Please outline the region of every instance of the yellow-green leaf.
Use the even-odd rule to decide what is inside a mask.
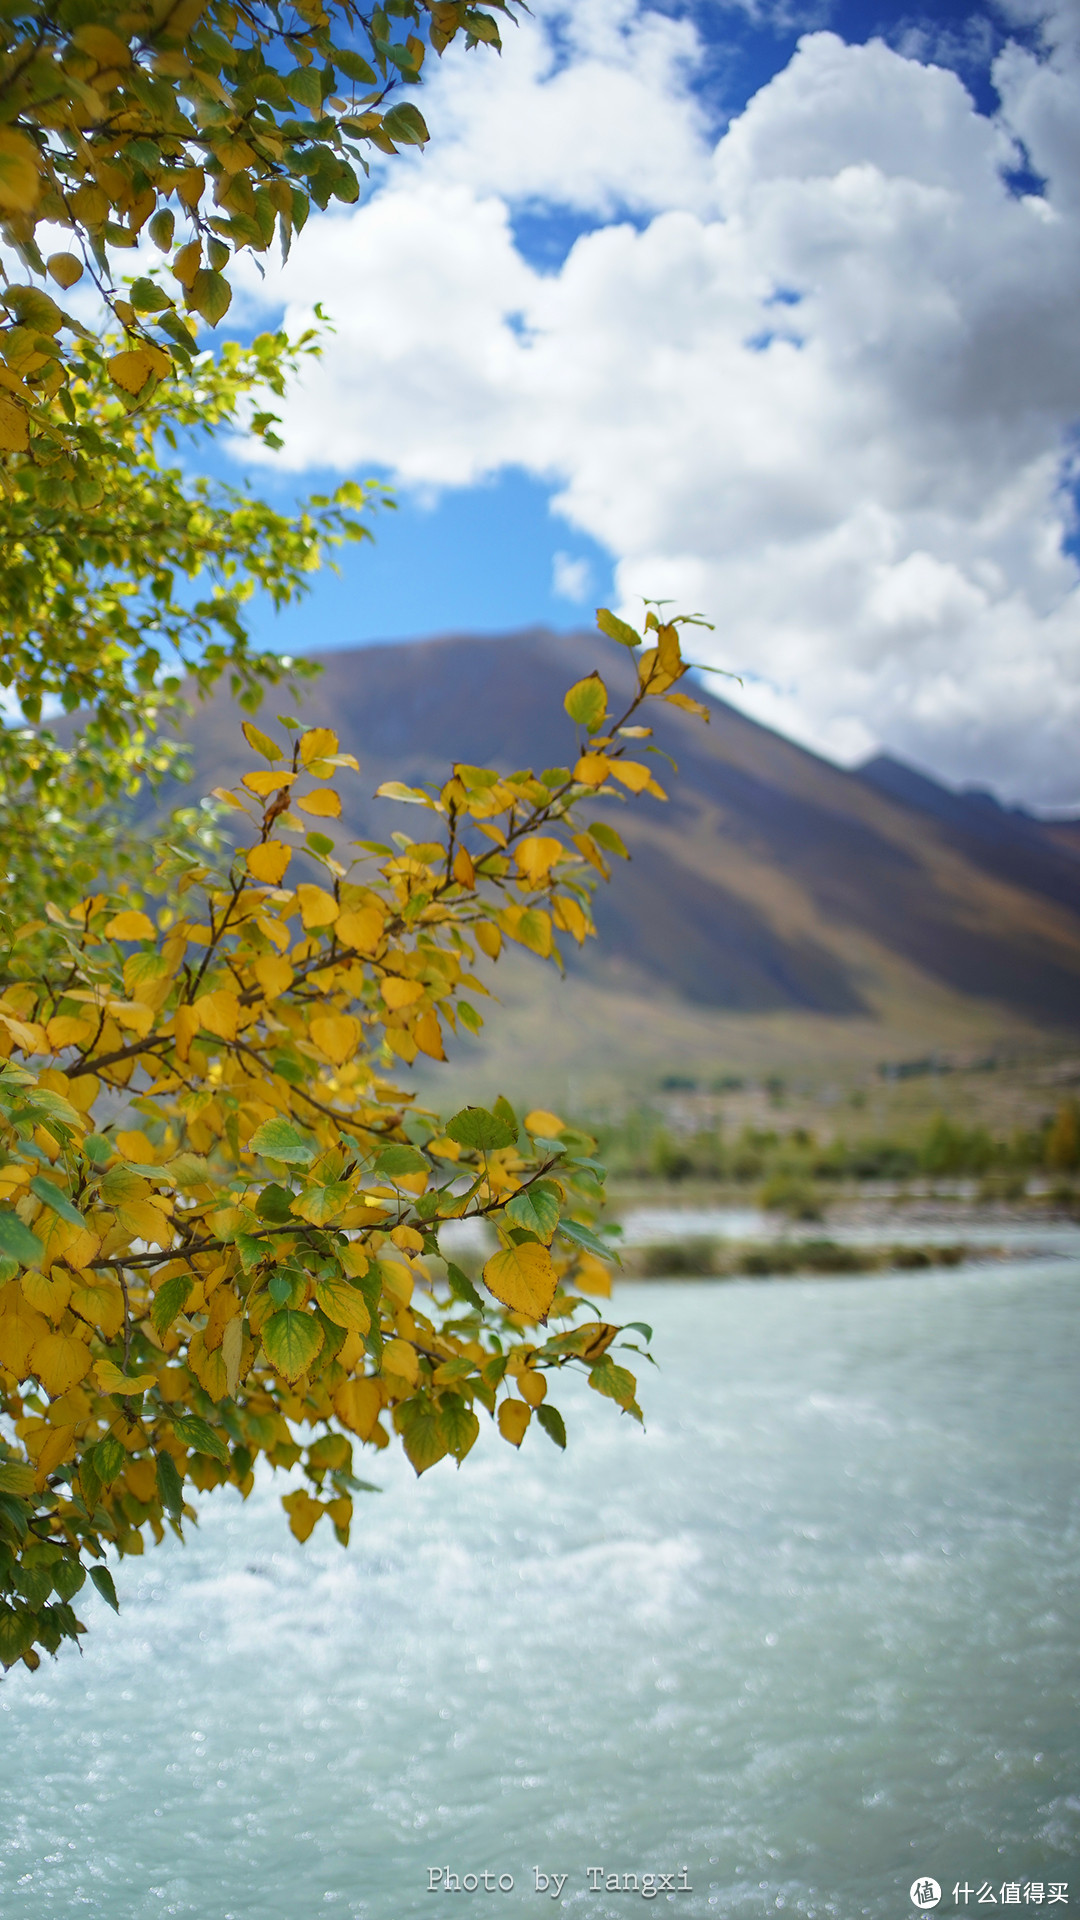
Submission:
[[[526,1242],[501,1251],[490,1258],[483,1268],[483,1279],[490,1292],[507,1307],[535,1321],[545,1321],[556,1291],[558,1276],[547,1248],[536,1242]]]
[[[271,1315],[263,1324],[261,1337],[264,1349],[275,1370],[290,1382],[304,1374],[323,1348],[323,1333],[316,1318],[306,1311],[285,1308]]]

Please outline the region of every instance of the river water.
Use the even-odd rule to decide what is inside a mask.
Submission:
[[[519,1457],[487,1432],[461,1474],[444,1463],[418,1483],[403,1463],[377,1461],[348,1552],[319,1532],[301,1549],[286,1534],[275,1485],[207,1499],[193,1539],[120,1565],[121,1618],[84,1593],[85,1649],[0,1684],[0,1910],[5,1920],[294,1920],[544,1914],[556,1906],[534,1873],[567,1875],[557,1905],[583,1920],[642,1913],[644,1875],[671,1875],[657,1901],[680,1915],[911,1915],[910,1883],[931,1874],[944,1888],[939,1913],[959,1911],[952,1888],[990,1889],[1071,1883],[1060,1915],[1080,1904],[1080,1515],[1077,1503],[1080,1263],[1064,1260],[871,1279],[624,1286],[618,1314],[653,1322],[663,1369],[642,1380],[646,1435],[585,1388],[559,1393],[572,1435],[564,1458],[533,1425]],[[428,1887],[441,1871],[477,1877],[477,1891]]]

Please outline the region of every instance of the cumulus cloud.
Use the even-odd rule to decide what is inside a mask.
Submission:
[[[571,10],[553,0],[509,38],[504,67],[454,54],[430,91],[433,146],[421,164],[390,171],[363,207],[312,221],[292,264],[266,292],[299,324],[315,287],[339,329],[286,413],[287,460],[294,466],[387,464],[408,485],[463,486],[514,464],[552,481],[558,512],[613,553],[624,612],[642,595],[671,595],[717,621],[712,660],[747,676],[742,702],[759,717],[849,761],[883,743],[950,778],[992,783],[1003,795],[1051,805],[1080,803],[1075,747],[1080,708],[1080,575],[1063,543],[1073,528],[1073,427],[1080,418],[1080,163],[1080,80],[1074,0],[1042,8],[1039,51],[1008,44],[993,67],[1002,111],[981,116],[955,73],[874,42],[852,47],[827,31],[805,35],[792,59],[712,144],[690,88],[703,51],[692,26],[627,0],[595,0]],[[515,243],[513,216],[527,204],[567,207],[593,220],[556,272],[540,272]],[[1023,164],[1047,183],[1043,194],[1017,195],[1005,178]]]

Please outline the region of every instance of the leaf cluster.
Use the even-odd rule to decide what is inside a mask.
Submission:
[[[461,34],[469,45],[500,45],[497,15],[509,16],[512,0],[490,0],[490,13],[461,0],[391,0],[367,14],[349,0],[300,0],[234,5],[231,0],[9,0],[0,11],[0,229],[32,274],[65,290],[89,275],[126,338],[110,362],[111,379],[133,405],[146,400],[175,366],[190,362],[198,321],[216,326],[231,305],[229,266],[239,252],[265,253],[277,238],[284,256],[314,205],[356,202],[371,150],[387,154],[428,141],[422,114],[401,90],[418,84],[427,48],[440,52]],[[0,449],[52,466],[64,455],[78,465],[87,446],[68,338],[88,338],[80,322],[33,281],[0,288]],[[121,294],[115,283],[114,260],[138,245],[144,230],[159,251],[166,274],[137,277]],[[41,226],[64,231],[69,243],[46,257],[38,244]]]
[[[12,463],[0,508],[4,564],[0,577],[0,627],[5,636],[0,683],[24,722],[0,730],[0,874],[6,883],[8,911],[27,917],[47,898],[65,906],[115,867],[120,854],[137,859],[140,845],[114,831],[115,812],[145,784],[183,771],[184,750],[167,729],[188,711],[188,694],[208,694],[223,675],[245,709],[255,709],[265,686],[311,673],[311,667],[250,647],[245,608],[257,592],[281,608],[306,592],[327,555],[342,542],[370,537],[363,510],[381,491],[348,483],[285,514],[243,490],[192,477],[178,459],[186,440],[250,423],[273,445],[275,417],[268,407],[297,366],[319,348],[313,332],[291,341],[279,332],[195,358],[139,412],[128,411],[111,377],[110,343],[81,342],[68,370],[88,446],[77,467],[63,461],[65,476],[25,458]],[[58,712],[79,717],[61,729],[47,719]]]
[[[243,727],[258,764],[218,798],[243,830],[232,855],[163,842],[153,890],[99,891],[10,931],[0,970],[0,1660],[29,1662],[82,1631],[70,1601],[110,1548],[128,1556],[193,1517],[192,1494],[228,1482],[248,1493],[257,1457],[301,1475],[282,1503],[300,1540],[326,1515],[344,1542],[354,1508],[356,1448],[401,1445],[417,1472],[470,1453],[485,1414],[516,1448],[534,1420],[559,1447],[567,1436],[548,1389],[568,1367],[637,1420],[636,1379],[617,1359],[619,1331],[590,1302],[610,1291],[608,1242],[595,1226],[603,1183],[593,1141],[550,1112],[468,1106],[444,1123],[392,1079],[422,1054],[441,1060],[447,1031],[482,1024],[477,958],[516,943],[558,962],[560,935],[582,942],[592,934],[591,890],[624,846],[612,827],[583,818],[596,795],[662,794],[646,760],[650,730],[634,716],[683,676],[677,622],[651,619],[652,647],[619,621],[617,638],[639,647],[638,688],[623,715],[609,716],[604,681],[590,674],[564,702],[581,729],[569,766],[504,773],[459,762],[440,788],[390,784],[378,791],[420,813],[423,836],[339,846],[340,784],[359,770],[330,729]],[[447,1224],[467,1219],[487,1221],[499,1241],[476,1287],[439,1245]]]

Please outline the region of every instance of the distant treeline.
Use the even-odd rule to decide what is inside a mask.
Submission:
[[[1080,1169],[1080,1106],[1069,1098],[1035,1127],[1014,1129],[1006,1136],[995,1136],[984,1126],[966,1127],[941,1114],[932,1119],[919,1134],[902,1139],[868,1138],[819,1142],[811,1131],[800,1127],[784,1132],[747,1126],[729,1137],[714,1129],[685,1134],[672,1130],[657,1113],[645,1108],[634,1110],[617,1124],[590,1122],[591,1131],[599,1137],[599,1153],[613,1179],[676,1181],[694,1179],[747,1185],[779,1177],[825,1182],[852,1180],[906,1181],[923,1177],[983,1177],[995,1173],[1025,1175],[1041,1172],[1066,1176]]]

